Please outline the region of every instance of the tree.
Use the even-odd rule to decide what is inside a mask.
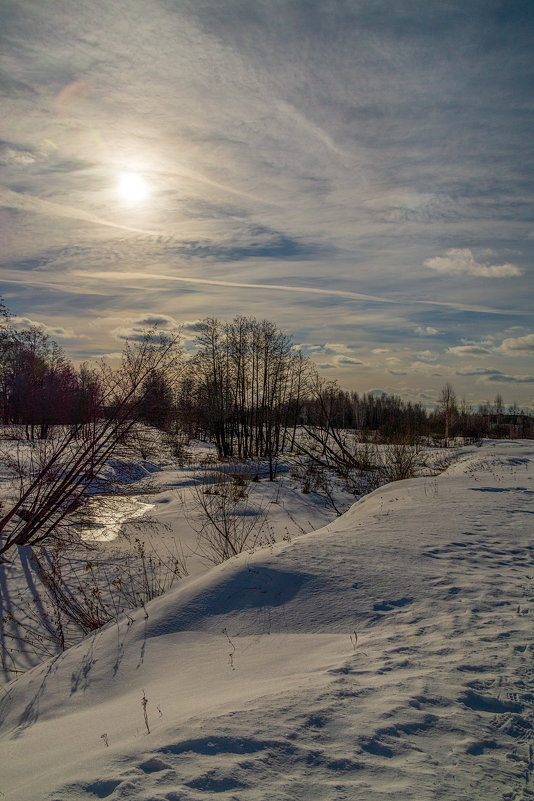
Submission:
[[[170,426],[175,408],[172,386],[170,382],[170,377],[166,375],[164,370],[155,370],[145,379],[142,389],[143,398],[141,404],[141,416],[143,421],[148,425],[164,430],[168,430]]]
[[[61,349],[46,333],[36,326],[19,331],[12,326],[6,313],[0,333],[1,414],[4,424],[20,424],[25,426],[27,440],[46,438],[52,425],[71,422],[77,389],[77,381],[75,371],[65,357]]]
[[[304,356],[293,348],[290,338],[269,321],[262,321],[240,316],[226,324],[210,317],[200,324],[197,339],[198,351],[191,363],[188,378],[188,402],[197,403],[197,421],[215,441],[220,459],[236,456],[245,459],[258,456],[269,459],[270,477],[274,478],[276,457],[286,440],[285,433],[294,427],[303,396],[304,380],[307,362]]]
[[[438,401],[440,410],[444,423],[444,431],[445,445],[448,446],[450,432],[452,424],[458,413],[457,408],[455,391],[450,383],[446,383],[441,389],[439,399]]]
[[[89,422],[78,423],[68,428],[61,427],[49,448],[38,452],[38,460],[30,465],[29,475],[21,480],[20,492],[15,502],[0,521],[0,562],[7,551],[17,545],[35,545],[52,538],[71,538],[76,536],[68,518],[80,505],[98,473],[142,415],[142,406],[149,377],[160,371],[174,377],[179,369],[181,355],[178,347],[179,335],[163,336],[153,330],[147,332],[141,342],[134,345],[127,343],[120,368],[116,371],[103,367],[101,380],[103,389],[101,414]]]

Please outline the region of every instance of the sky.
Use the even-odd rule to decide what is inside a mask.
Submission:
[[[2,94],[0,133],[0,290],[18,325],[40,324],[76,363],[120,352],[125,340],[156,320],[164,330],[182,325],[188,350],[193,347],[195,322],[208,316],[225,320],[241,314],[274,321],[317,363],[321,376],[357,392],[383,391],[431,405],[448,382],[460,397],[475,404],[502,396],[505,403],[534,408],[534,151],[534,4],[517,0],[395,0],[106,0],[0,0],[0,86]]]

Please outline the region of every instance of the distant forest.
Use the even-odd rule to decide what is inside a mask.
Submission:
[[[60,347],[37,326],[19,331],[3,303],[0,309],[0,419],[4,425],[21,426],[27,439],[47,439],[53,426],[84,426],[115,416],[119,402],[122,416],[160,429],[186,441],[193,438],[215,442],[219,458],[271,457],[295,446],[297,431],[302,428],[330,430],[355,429],[378,441],[416,442],[425,438],[444,445],[457,436],[472,439],[487,437],[533,438],[534,420],[531,414],[514,406],[506,409],[499,394],[492,405],[473,406],[458,400],[451,384],[443,386],[436,408],[431,410],[393,395],[350,392],[320,378],[312,361],[295,348],[290,337],[271,322],[242,316],[228,322],[208,318],[198,324],[193,356],[184,354],[179,333],[169,334],[153,329],[126,345],[120,369],[113,369],[107,364],[73,366]]]

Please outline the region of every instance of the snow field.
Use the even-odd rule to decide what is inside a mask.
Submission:
[[[518,801],[534,796],[534,699],[532,613],[534,607],[533,474],[534,447],[528,442],[487,442],[480,448],[469,448],[443,475],[390,484],[359,501],[344,515],[318,531],[230,561],[187,580],[134,615],[136,620],[110,626],[8,685],[0,703],[1,792],[11,801],[107,798],[140,801],[196,801],[216,798],[248,801],[427,799]],[[143,692],[147,699],[148,734],[143,717]]]

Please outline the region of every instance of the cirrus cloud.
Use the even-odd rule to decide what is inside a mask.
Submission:
[[[425,266],[439,273],[448,274],[466,274],[479,277],[498,278],[522,275],[523,271],[520,267],[510,263],[498,264],[491,264],[477,260],[469,248],[454,248],[447,251],[446,255],[429,258],[424,262]],[[488,256],[494,255],[493,251],[486,251]]]

